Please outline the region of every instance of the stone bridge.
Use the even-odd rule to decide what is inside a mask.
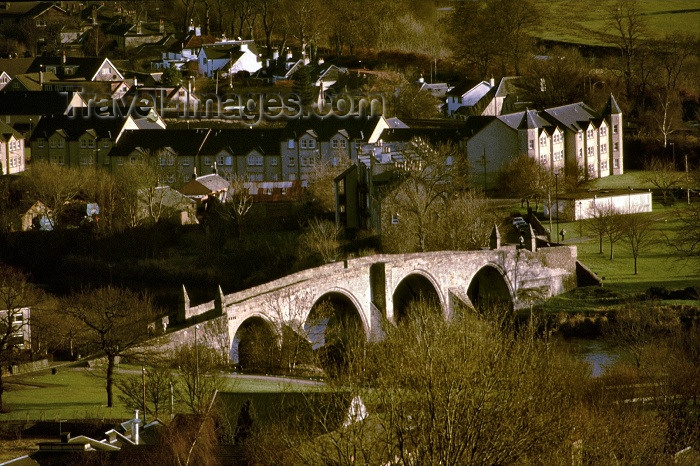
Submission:
[[[577,251],[575,246],[553,246],[535,250],[499,245],[490,250],[470,251],[449,251],[393,255],[375,255],[338,262],[299,272],[262,285],[227,295],[220,292],[213,301],[191,307],[186,292],[177,320],[189,325],[189,329],[180,330],[180,341],[191,332],[191,323],[217,320],[231,356],[237,355],[237,333],[248,324],[263,324],[276,332],[284,325],[301,328],[321,302],[331,302],[333,306],[355,316],[368,340],[382,339],[384,324],[397,322],[405,316],[409,303],[419,297],[430,299],[439,304],[445,318],[450,319],[457,304],[472,306],[495,300],[505,302],[514,310],[522,309],[576,287],[576,273]]]

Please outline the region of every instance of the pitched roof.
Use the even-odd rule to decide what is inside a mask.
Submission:
[[[549,115],[554,118],[560,123],[571,130],[577,131],[585,129],[590,121],[600,118],[600,115],[582,102],[576,103],[548,109],[544,111]]]
[[[610,94],[610,97],[607,103],[602,112],[603,115],[607,116],[613,114],[621,114],[622,112],[615,99],[613,95],[614,94]]]
[[[100,138],[106,138],[114,140],[120,133],[125,126],[128,116],[116,115],[107,117],[98,115],[94,112],[83,109],[74,108],[70,115],[49,115],[44,117],[40,120],[32,134],[31,140],[35,140],[38,138],[47,138],[56,132],[63,132],[69,140],[76,140],[82,135],[89,130],[94,130],[95,134]]]
[[[541,116],[537,111],[533,110],[526,110],[523,114],[521,121],[517,129],[527,129],[544,128],[552,126],[552,124]]]
[[[65,63],[63,63],[63,57],[42,57],[36,57],[26,72],[31,73],[38,73],[41,71],[46,71],[49,66],[57,68],[55,74],[59,79],[82,80],[91,81],[98,71],[106,59],[102,57],[65,57]],[[66,69],[71,69],[71,74],[66,73]]]
[[[312,130],[316,132],[318,139],[326,141],[342,130],[346,131],[349,139],[367,140],[380,122],[380,117],[369,117],[351,116],[343,118],[339,117],[332,117],[322,118],[314,116],[315,117],[306,117],[289,120],[285,128],[285,139],[296,139],[309,130]]]
[[[197,177],[195,180],[205,187],[211,192],[217,192],[226,190],[230,187],[230,183],[224,178],[215,173],[211,173],[213,174],[209,174]]]
[[[8,141],[13,136],[16,140],[23,139],[22,135],[7,124],[1,121],[0,122],[0,137],[4,142]]]
[[[198,154],[210,130],[206,129],[161,129],[159,130],[143,130],[125,131],[119,140],[110,151],[109,156],[127,156],[136,150],[156,152],[163,149],[170,148],[177,154],[183,156],[192,156]]]
[[[10,59],[0,59],[0,75],[4,70],[12,79],[17,75],[26,73],[34,58],[12,58]]]
[[[65,113],[73,96],[73,93],[63,93],[52,91],[2,91],[0,94],[0,114],[5,115],[61,115]]]
[[[224,149],[232,155],[246,155],[254,149],[264,155],[279,155],[280,151],[280,142],[283,140],[284,132],[283,128],[262,128],[258,129],[238,128],[230,129],[213,129],[202,148],[201,153],[207,155],[215,155]]]

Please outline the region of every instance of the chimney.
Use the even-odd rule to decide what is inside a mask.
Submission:
[[[248,44],[244,42],[241,42],[240,47],[240,51],[243,52],[248,51]]]
[[[195,35],[197,36],[201,36],[201,27],[195,27]]]
[[[62,56],[61,61],[64,66],[66,63],[66,54],[64,49],[62,52]]]
[[[134,77],[134,81],[133,86],[136,88],[138,85],[138,78],[136,77]]]
[[[160,33],[164,33],[164,21],[161,19],[159,22],[159,31]]]
[[[310,61],[309,57],[307,57],[305,56],[303,61],[304,63],[304,65],[309,65]]]
[[[491,87],[494,87],[495,85],[495,79],[492,77],[491,77],[489,82]]]
[[[319,58],[318,61],[318,65],[320,66],[324,64],[325,62],[326,61],[322,58]]]
[[[214,174],[218,174],[217,166],[217,162],[215,161],[214,160],[213,167],[213,172]]]
[[[291,49],[288,49],[287,52],[286,58],[288,61],[293,59],[293,55]]]
[[[268,59],[270,58],[266,59],[265,64],[266,68],[269,68],[270,66],[270,59]]]
[[[140,429],[141,421],[139,418],[139,410],[135,410],[135,417],[133,421],[132,422],[132,439],[133,443],[137,445],[140,444]]]
[[[193,19],[190,19],[190,23],[188,28],[188,32],[190,32],[194,31],[195,27],[194,29],[193,23]]]

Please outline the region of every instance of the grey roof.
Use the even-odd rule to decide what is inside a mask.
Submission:
[[[345,130],[349,139],[366,141],[370,136],[380,121],[380,117],[371,117],[349,116],[344,118],[338,117],[329,117],[325,118],[313,117],[304,117],[289,120],[285,128],[285,139],[298,138],[309,130],[313,130],[317,134],[318,140],[327,141],[340,131]]]
[[[161,129],[157,130],[141,130],[125,131],[117,143],[110,151],[109,156],[127,156],[137,149],[154,152],[168,148],[172,149],[176,154],[184,156],[192,156],[198,154],[203,144],[210,132],[210,129]]]
[[[582,102],[576,103],[548,109],[545,110],[546,113],[555,119],[561,124],[571,130],[578,131],[585,129],[590,121],[600,118],[600,115]]]
[[[520,124],[517,129],[526,129],[545,128],[553,125],[548,121],[541,117],[537,111],[533,110],[529,110],[522,112],[523,116]]]
[[[611,94],[609,99],[606,105],[602,111],[603,115],[607,116],[613,114],[621,114],[622,112],[615,99],[613,95]]]
[[[217,174],[213,173],[197,177],[195,180],[207,188],[212,192],[216,192],[226,190],[230,187],[230,183],[224,178]]]
[[[254,149],[264,155],[279,155],[280,151],[280,143],[283,139],[283,129],[279,128],[262,128],[258,129],[238,128],[231,128],[227,129],[217,129],[212,131],[203,146],[201,152],[206,155],[215,155],[224,149],[232,155],[246,155]]]
[[[64,132],[69,140],[76,140],[87,131],[93,130],[96,136],[100,138],[106,138],[114,140],[122,130],[128,117],[121,115],[113,115],[109,117],[98,115],[86,109],[74,108],[75,114],[63,115],[52,115],[44,116],[39,122],[32,134],[31,140],[39,138],[47,138],[58,131]]]

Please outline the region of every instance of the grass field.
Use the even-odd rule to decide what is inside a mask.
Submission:
[[[607,10],[614,4],[614,0],[603,0],[596,2],[582,1],[574,2],[562,0],[539,1],[545,19],[541,23],[547,27],[542,27],[536,34],[538,38],[590,45],[610,45],[611,36],[606,24]],[[637,0],[636,3],[646,22],[647,28],[647,38],[661,38],[667,34],[678,32],[700,34],[700,0]]]
[[[125,407],[118,398],[119,390],[114,386],[114,407],[107,409],[104,372],[96,370],[89,370],[82,368],[60,368],[55,376],[48,371],[4,378],[7,387],[2,400],[11,411],[0,415],[0,420],[36,420],[129,418],[133,416],[133,412]],[[269,392],[314,390],[313,386],[301,381],[268,379],[248,376],[232,376],[225,379],[225,390],[240,392]],[[185,406],[175,405],[175,412],[186,411]],[[129,369],[123,368],[117,373],[117,377],[125,375]]]

